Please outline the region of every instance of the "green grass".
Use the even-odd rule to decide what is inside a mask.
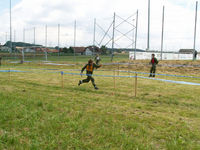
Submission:
[[[83,84],[79,87],[77,85],[78,81],[86,77],[64,75],[64,89],[61,85],[61,77],[60,73],[50,73],[52,70],[39,70],[39,68],[58,69],[69,69],[69,66],[54,66],[32,63],[19,64],[11,65],[7,63],[0,69],[28,70],[33,72],[21,73],[0,73],[0,149],[18,150],[25,149],[53,149],[91,149],[100,150],[109,149],[117,150],[115,149],[134,150],[132,149],[147,150],[163,149],[170,150],[183,150],[187,149],[196,150],[200,149],[200,99],[199,94],[200,86],[183,85],[143,79],[138,79],[137,97],[134,97],[134,83],[135,79],[129,78],[116,78],[116,86],[115,90],[113,84],[113,78],[94,77],[99,88],[98,92],[94,90],[91,83]],[[163,73],[168,71],[172,74],[178,74],[180,73],[189,75],[198,72],[191,68],[190,73],[179,70],[173,70],[170,68],[158,68],[158,73]],[[97,71],[93,74],[113,74],[113,71]],[[199,79],[192,79],[186,78],[187,81],[200,83]],[[111,70],[116,66],[103,66],[102,69]],[[142,67],[138,70],[148,72],[148,66]],[[177,80],[185,80],[178,78],[164,77],[162,78]],[[82,65],[71,68],[81,69]],[[120,65],[120,69],[126,69],[128,68]],[[131,66],[131,69],[136,70],[135,66]],[[38,70],[33,70],[29,68],[38,68]]]

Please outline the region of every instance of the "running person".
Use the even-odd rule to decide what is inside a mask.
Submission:
[[[87,64],[83,67],[81,71],[81,76],[83,72],[86,68],[86,72],[87,78],[83,80],[80,80],[78,84],[79,86],[83,83],[87,83],[91,80],[92,83],[95,89],[98,90],[98,87],[96,86],[94,78],[92,76],[94,68],[96,68],[96,69],[101,67],[103,65],[95,65],[97,64],[93,63],[93,60],[89,59],[91,60],[88,60],[88,64]]]

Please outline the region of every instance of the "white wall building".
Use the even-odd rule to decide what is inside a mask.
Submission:
[[[177,53],[163,53],[162,56],[162,60],[193,60],[193,54],[189,54]],[[161,60],[161,53],[157,52],[136,52],[136,60],[140,60],[151,59],[151,55],[154,53],[156,58],[159,60]],[[130,60],[134,60],[135,58],[134,59],[134,55],[135,57],[134,52],[129,52],[129,58]],[[197,58],[196,58],[197,60],[200,59],[200,54],[197,54]]]

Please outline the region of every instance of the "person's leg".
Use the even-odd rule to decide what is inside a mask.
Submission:
[[[153,68],[153,77],[155,77],[156,67],[155,65]]]
[[[95,89],[99,89],[98,88],[95,83],[95,81],[93,77],[91,77],[91,80],[93,85]]]
[[[153,67],[153,65],[150,70],[150,74],[149,77],[152,77]]]
[[[80,84],[84,83],[88,83],[90,80],[90,76],[87,76],[87,78],[82,80],[79,80],[78,86],[79,85],[80,87]]]

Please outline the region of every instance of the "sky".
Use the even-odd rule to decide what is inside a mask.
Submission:
[[[112,24],[115,11],[115,27],[114,38],[115,40],[114,47],[119,48],[133,48],[134,46],[133,41],[135,41],[136,26],[136,13],[138,9],[137,43],[137,48],[142,49],[147,49],[148,15],[148,0],[69,0],[12,0],[12,40],[17,42],[22,41],[32,43],[40,44],[54,47],[59,45],[60,47],[79,46],[84,46],[93,45],[94,40],[96,45],[105,45],[108,47],[112,47],[111,38],[113,34]],[[193,48],[194,44],[195,7],[196,3],[196,0],[151,0],[150,27],[150,42],[149,49],[154,50],[161,50],[162,16],[163,5],[165,7],[164,37],[163,48],[164,51],[177,51],[182,48]],[[9,3],[9,0],[0,0],[0,43],[3,44],[10,39]],[[198,9],[197,22],[196,42],[195,46],[198,52],[200,50],[200,30],[199,26],[200,20],[199,10]],[[95,35],[94,32],[94,18],[96,18],[95,31]],[[122,19],[126,20],[128,22],[122,22]],[[121,36],[127,32],[126,36]],[[35,29],[35,37],[34,34],[34,27]],[[57,27],[59,23],[60,28]],[[76,33],[74,37],[75,30]]]

